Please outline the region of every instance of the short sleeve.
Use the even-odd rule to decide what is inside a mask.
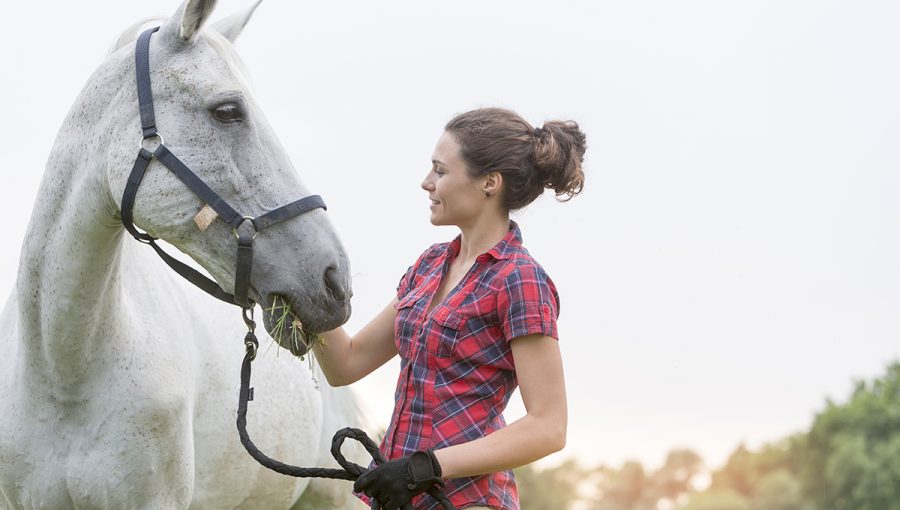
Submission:
[[[555,285],[543,269],[537,265],[521,265],[513,269],[505,279],[503,287],[499,289],[497,303],[500,326],[507,341],[527,335],[538,333],[558,339],[557,322],[559,311],[559,298]]]
[[[398,299],[402,299],[406,294],[410,286],[410,281],[412,280],[415,270],[416,264],[409,266],[406,272],[401,278],[398,283],[396,290]]]

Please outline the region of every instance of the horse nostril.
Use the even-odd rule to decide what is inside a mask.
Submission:
[[[325,286],[330,295],[337,301],[343,301],[346,297],[346,291],[340,281],[338,271],[333,267],[329,267],[326,271],[324,276]]]

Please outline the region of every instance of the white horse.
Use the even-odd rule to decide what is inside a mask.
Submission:
[[[119,219],[122,193],[141,139],[134,64],[136,26],[119,39],[109,57],[90,78],[61,127],[46,168],[22,251],[16,286],[3,311],[0,334],[0,508],[305,508],[359,508],[348,482],[296,479],[271,472],[252,460],[239,443],[235,423],[244,328],[239,309],[216,301],[171,272],[152,250],[125,235]],[[150,63],[157,124],[169,149],[242,214],[256,215],[309,195],[251,96],[232,42],[249,18],[253,8],[201,31],[215,1],[187,0],[151,40]],[[318,209],[262,231],[255,241],[250,297],[263,304],[280,295],[293,305],[294,317],[312,331],[331,329],[347,321],[350,292],[348,259],[323,210]],[[308,366],[277,347],[267,350],[265,338],[253,370],[256,399],[250,404],[249,433],[263,453],[299,466],[336,466],[328,451],[332,432],[361,420],[352,394],[313,382]],[[135,225],[177,247],[208,271],[225,290],[233,289],[236,248],[232,230],[220,220],[201,231],[192,220],[204,204],[156,160],[136,194]],[[266,329],[272,332],[272,314],[265,314]]]

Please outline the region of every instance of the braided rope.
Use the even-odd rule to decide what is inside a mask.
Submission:
[[[258,340],[253,332],[249,331],[245,337],[246,353],[242,363],[237,426],[241,442],[249,454],[263,466],[284,475],[297,477],[339,479],[355,481],[368,469],[345,459],[341,451],[344,440],[349,438],[360,442],[373,458],[377,466],[387,461],[374,442],[363,430],[347,427],[336,432],[332,440],[331,453],[342,469],[317,467],[307,468],[290,465],[271,458],[260,451],[250,439],[246,429],[248,402],[253,400],[253,388],[249,387],[251,375],[251,363],[255,358],[258,345]],[[440,488],[433,487],[426,492],[439,501],[446,510],[457,510]],[[378,510],[379,506],[377,500],[372,499],[372,508]]]

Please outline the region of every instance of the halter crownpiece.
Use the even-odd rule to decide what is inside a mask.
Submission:
[[[255,304],[249,296],[250,278],[253,257],[252,242],[259,232],[269,227],[318,208],[327,209],[320,195],[311,195],[255,217],[241,215],[208,186],[166,147],[163,139],[157,130],[150,77],[149,56],[149,46],[151,37],[160,27],[154,27],[143,32],[138,39],[135,51],[136,79],[142,134],[139,152],[123,193],[121,214],[123,225],[134,238],[143,243],[151,245],[160,257],[181,276],[211,295],[223,301],[245,308],[252,308]],[[237,241],[237,260],[235,276],[234,294],[229,294],[216,283],[189,266],[166,254],[156,243],[157,238],[137,230],[133,223],[133,209],[137,191],[150,163],[154,159],[158,161],[180,180],[227,224],[231,227]],[[159,144],[152,151],[145,148],[145,142],[157,139]]]

